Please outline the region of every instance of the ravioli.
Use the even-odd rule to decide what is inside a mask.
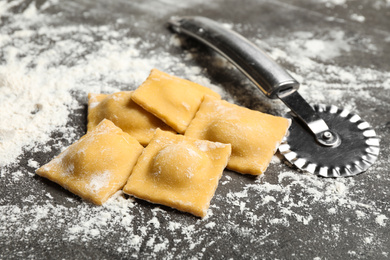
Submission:
[[[231,145],[186,137],[182,135],[177,135],[157,129],[155,135],[140,157],[128,181],[123,190],[127,194],[155,203],[164,205],[202,217],[206,216],[207,211],[229,157],[231,153]]]
[[[91,92],[88,96],[89,100],[88,105],[88,131],[90,131],[96,127],[103,119],[107,119],[111,121],[125,132],[129,134],[144,146],[146,146],[154,135],[154,131],[158,128],[168,131],[174,132],[174,130],[152,114],[148,112],[131,100],[132,91],[125,91],[108,95],[104,94],[92,94]]]
[[[97,127],[90,131],[48,163],[36,170],[37,174],[59,184],[66,189],[86,200],[98,205],[102,204],[112,195],[123,187],[126,183],[138,158],[143,150],[143,146],[135,139],[113,124],[111,121],[105,119],[97,125]]]
[[[146,110],[159,118],[179,133],[184,133],[189,124],[195,115],[203,99],[204,95],[208,94],[217,98],[220,98],[219,94],[208,88],[190,81],[173,76],[155,69],[153,69],[147,79],[136,89],[131,97],[135,102]]]
[[[270,162],[280,143],[287,132],[290,124],[289,120],[284,118],[262,113],[232,104],[222,100],[216,99],[207,95],[201,105],[199,110],[184,134],[190,137],[218,142],[232,144],[232,154],[228,163],[227,168],[245,174],[260,175],[266,170]]]

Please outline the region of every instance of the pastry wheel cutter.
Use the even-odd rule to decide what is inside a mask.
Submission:
[[[279,151],[285,158],[290,166],[294,166],[303,171],[325,177],[343,177],[352,176],[366,171],[376,160],[379,154],[379,139],[371,126],[357,115],[348,111],[332,105],[309,105],[302,96],[298,93],[299,83],[285,70],[260,49],[242,36],[235,32],[210,19],[203,17],[194,16],[190,17],[172,17],[169,23],[174,31],[194,38],[207,45],[229,60],[257,86],[266,96],[272,99],[280,99],[292,110],[288,115],[292,120],[289,132],[279,147]]]

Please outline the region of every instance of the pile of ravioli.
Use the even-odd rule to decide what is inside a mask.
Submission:
[[[86,200],[101,206],[108,198],[121,189],[128,195],[154,203],[165,205],[201,217],[205,217],[209,206],[225,167],[231,170],[244,174],[260,175],[265,171],[281,141],[288,131],[290,120],[266,114],[235,105],[221,99],[220,95],[208,88],[184,79],[153,69],[147,79],[134,91],[127,91],[110,94],[88,94],[88,129],[86,134],[48,163],[37,170],[37,174],[57,183],[66,189]]]

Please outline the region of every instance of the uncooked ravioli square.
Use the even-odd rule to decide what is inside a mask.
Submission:
[[[123,190],[126,193],[151,202],[164,205],[202,217],[206,216],[207,211],[229,157],[231,152],[231,148],[230,144],[225,144],[196,139],[163,131],[158,129],[155,135],[140,157],[128,181]]]
[[[224,143],[228,143],[232,145],[232,154],[228,163],[228,168],[235,171],[246,174],[259,175],[266,170],[272,158],[283,138],[287,133],[290,123],[288,119],[267,114],[252,110],[217,99],[210,96],[206,96],[200,107],[195,117],[185,132],[185,136],[201,139]]]
[[[129,134],[143,145],[146,146],[153,136],[156,129],[159,128],[168,131],[174,132],[174,130],[152,114],[148,112],[131,100],[132,91],[124,91],[106,95],[108,94],[96,94],[90,93],[88,96],[89,100],[88,105],[88,131],[93,130],[103,119],[107,119],[111,121],[125,132]]]
[[[155,69],[153,69],[148,77],[134,92],[131,98],[138,104],[165,122],[179,133],[183,133],[195,115],[203,99],[204,95],[208,94],[220,99],[220,95],[208,88],[190,81],[173,76]]]
[[[109,120],[103,120],[98,126],[79,139],[79,140],[70,146],[51,161],[37,170],[37,174],[59,184],[73,193],[84,199],[99,205],[103,204],[108,198],[124,186],[139,156],[143,150],[142,145],[136,140],[116,126]]]

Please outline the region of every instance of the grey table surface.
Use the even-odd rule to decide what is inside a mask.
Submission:
[[[259,178],[251,178],[226,169],[211,204],[209,216],[203,220],[175,210],[122,196],[102,207],[95,206],[83,201],[59,186],[33,174],[36,168],[30,163],[32,159],[41,166],[86,132],[86,93],[97,90],[89,86],[103,84],[107,87],[103,91],[136,89],[137,80],[132,84],[120,80],[105,82],[103,78],[85,79],[85,91],[70,89],[73,99],[80,107],[71,111],[64,131],[54,131],[49,142],[31,145],[14,161],[2,167],[0,181],[1,226],[0,231],[0,259],[192,259],[390,259],[390,178],[389,174],[390,116],[390,4],[389,0],[330,1],[301,0],[279,1],[264,0],[224,1],[170,1],[78,0],[60,1],[1,1],[1,35],[10,34],[21,28],[54,32],[58,30],[55,38],[29,34],[24,39],[22,49],[34,44],[44,46],[46,52],[68,37],[85,49],[77,54],[69,53],[53,67],[63,65],[70,68],[98,50],[104,41],[120,45],[124,50],[132,38],[137,42],[131,47],[140,50],[127,62],[145,61],[138,69],[143,76],[148,74],[150,64],[184,78],[202,79],[221,91],[223,98],[240,105],[272,114],[283,114],[281,102],[267,100],[240,72],[231,67],[212,51],[198,43],[184,37],[177,37],[167,28],[166,23],[170,16],[200,15],[212,18],[234,29],[264,49],[302,82],[302,93],[308,101],[345,106],[357,113],[374,127],[381,140],[381,152],[376,164],[363,174],[351,178],[337,179],[326,179],[299,172],[286,166],[277,154],[264,175]],[[39,58],[40,52],[24,53],[21,57]],[[109,28],[109,37],[95,29],[99,27]],[[82,41],[83,36],[94,38],[88,44]],[[122,39],[110,39],[116,30]],[[7,60],[2,53],[1,66],[7,66]],[[51,152],[39,149],[48,146],[52,147]],[[22,176],[16,180],[15,173],[22,171]],[[69,27],[70,34],[60,33]],[[115,73],[115,63],[112,68],[105,68]],[[17,47],[21,43],[15,40],[13,44]]]

